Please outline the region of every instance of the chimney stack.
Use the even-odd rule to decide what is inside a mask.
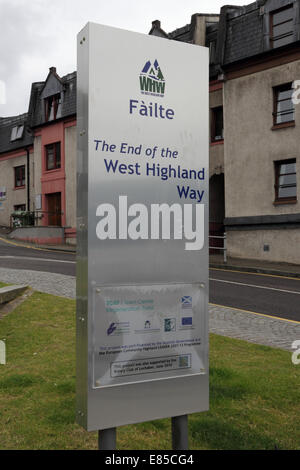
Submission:
[[[161,27],[161,22],[159,20],[155,20],[153,21],[152,22],[152,27],[162,28]]]

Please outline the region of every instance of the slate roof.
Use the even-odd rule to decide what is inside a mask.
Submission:
[[[188,24],[183,27],[179,28],[168,34],[168,38],[172,40],[175,40],[183,42],[191,43],[193,42],[194,34],[194,29],[191,24]]]
[[[63,86],[63,90],[62,111],[61,119],[75,115],[76,115],[76,94],[77,78],[77,74],[78,73],[74,72],[60,78],[54,72],[54,74],[59,80]],[[43,99],[41,96],[43,90],[45,86],[46,81],[42,82],[33,83],[32,85],[30,102],[28,114],[29,114],[29,123],[31,127],[36,127],[42,125],[46,123],[44,112],[44,108]]]
[[[207,23],[206,30],[206,46],[210,47],[210,43],[214,43],[215,51],[210,62],[210,78],[217,78],[218,74],[222,73],[222,68],[243,60],[271,51],[271,47],[268,43],[269,33],[270,12],[293,3],[295,6],[294,10],[295,20],[294,22],[295,30],[291,43],[299,42],[300,38],[300,0],[258,0],[248,5],[240,6],[225,5],[221,8],[219,22],[211,24]],[[170,33],[164,33],[168,39],[186,42],[188,43],[193,42],[195,23],[195,19],[199,14],[192,15],[191,23]],[[149,35],[155,33],[155,23],[159,24],[160,28],[160,22],[156,20]],[[282,46],[288,48],[290,45]]]
[[[278,49],[287,48],[292,44],[297,42],[300,38],[299,9],[299,0],[258,0],[248,5],[239,7],[235,6],[224,6],[221,10],[218,37],[218,55],[217,59],[219,64],[224,67],[242,60],[249,59],[262,54],[277,50],[272,48],[270,44],[270,34],[269,29],[271,12],[286,6],[294,4],[294,34],[291,38],[291,43]]]
[[[42,121],[42,109],[39,102],[40,101],[39,97],[41,92],[44,85],[44,82],[38,82],[32,84],[31,92],[30,97],[29,112],[28,110],[30,126],[33,126],[38,123]]]
[[[23,148],[33,144],[32,128],[45,124],[44,105],[42,96],[41,96],[48,79],[51,74],[56,78],[63,92],[62,109],[62,114],[60,119],[62,119],[76,115],[76,91],[77,73],[75,72],[69,74],[61,78],[56,73],[55,68],[51,68],[47,79],[43,82],[37,82],[32,84],[29,108],[28,112],[19,116],[0,118],[0,154]],[[24,126],[24,130],[21,138],[12,142],[11,140],[12,130],[15,126]]]
[[[0,118],[0,154],[9,152],[24,148],[33,145],[33,137],[29,128],[28,127],[28,114],[26,113],[21,115],[12,117]],[[12,129],[17,126],[24,126],[22,138],[11,142]]]
[[[260,9],[255,1],[255,3],[241,9],[237,15],[232,13],[228,15],[226,33],[226,45],[223,63],[226,64],[232,63],[242,59],[254,56],[264,52],[263,33],[263,22],[264,16],[260,13]]]
[[[65,87],[65,97],[62,109],[62,113],[63,117],[71,116],[72,115],[76,114],[77,108],[76,97],[77,99],[77,72],[74,72],[69,74],[62,78],[62,81]]]

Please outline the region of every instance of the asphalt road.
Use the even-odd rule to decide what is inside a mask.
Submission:
[[[300,279],[295,279],[257,274],[210,269],[210,302],[218,305],[236,308],[296,321],[300,321]],[[0,239],[0,267],[22,270],[29,270],[55,273],[76,276],[76,258],[74,253],[60,252],[41,250],[12,245]]]
[[[245,273],[222,270],[210,269],[210,302],[214,304],[232,307],[273,316],[296,321],[300,321],[300,279],[295,279],[278,276]]]
[[[62,274],[70,276],[76,276],[76,257],[74,253],[50,251],[23,247],[24,246],[17,246],[0,239],[0,267],[22,270],[29,270]]]

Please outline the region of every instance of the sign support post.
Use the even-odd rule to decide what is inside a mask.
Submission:
[[[187,414],[182,416],[174,417],[172,419],[172,449],[175,450],[188,450],[188,418]]]
[[[109,429],[103,430],[99,430],[98,433],[98,450],[102,451],[111,450],[116,450],[116,439],[117,429],[115,428],[111,428]]]
[[[172,450],[188,450],[188,416],[186,415],[177,417],[173,417],[171,421],[172,431]],[[102,451],[107,450],[116,450],[116,440],[117,428],[112,428],[106,430],[98,431],[98,450]]]

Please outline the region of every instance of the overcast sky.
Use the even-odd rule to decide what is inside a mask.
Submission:
[[[99,23],[147,34],[150,31],[152,20],[159,19],[164,30],[169,32],[190,22],[191,15],[195,13],[219,13],[220,7],[225,4],[244,5],[252,1],[186,0],[10,0],[0,0],[0,116],[16,115],[27,112],[31,85],[34,81],[44,81],[47,76],[49,67],[56,66],[58,74],[61,76],[76,70],[76,35],[88,21]],[[1,105],[1,81],[5,83],[6,93],[6,103]]]

